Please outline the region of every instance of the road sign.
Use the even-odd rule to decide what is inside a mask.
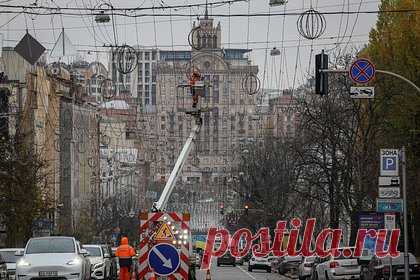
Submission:
[[[386,214],[384,215],[384,219],[385,229],[386,229],[390,230],[395,229],[396,225],[396,218],[395,214]]]
[[[398,176],[398,171],[399,163],[398,165],[399,155],[399,150],[397,149],[381,149],[380,154],[380,175],[383,176]]]
[[[403,200],[401,199],[382,199],[378,198],[377,201],[377,212],[403,212]]]
[[[400,198],[400,188],[398,187],[379,187],[378,194],[379,198]]]
[[[163,223],[157,232],[154,238],[154,240],[165,241],[171,241],[175,240],[175,237],[172,231],[167,223]]]
[[[170,244],[163,243],[154,246],[150,251],[148,257],[149,266],[153,269],[154,272],[160,276],[167,276],[171,275],[177,271],[180,265],[180,258],[179,254],[177,250],[174,246]]]
[[[379,177],[379,186],[399,186],[400,184],[400,177]]]
[[[367,83],[372,80],[375,76],[375,66],[367,59],[362,58],[355,61],[353,63],[350,68],[349,73],[349,75],[353,82],[361,84],[363,84]]]
[[[356,99],[373,99],[374,97],[374,92],[375,88],[373,87],[351,87],[350,90],[350,97]]]

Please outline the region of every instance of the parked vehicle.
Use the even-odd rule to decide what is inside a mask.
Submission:
[[[248,267],[248,271],[252,272],[254,269],[258,269],[265,270],[269,273],[271,273],[271,264],[269,261],[269,260],[268,256],[264,257],[260,257],[252,256],[250,260],[249,261]]]
[[[235,263],[238,265],[242,265],[240,266],[244,265],[244,258],[242,257],[236,257],[235,259]]]
[[[313,265],[314,267],[315,256],[310,256],[312,257],[305,257],[298,267],[298,276],[299,280],[304,280],[310,277],[311,275]]]
[[[111,246],[107,245],[101,245],[103,250],[105,253],[110,255],[110,261],[111,265],[110,270],[111,271],[110,276],[111,279],[117,279],[118,277],[118,271],[117,262],[118,262],[114,252],[112,250]]]
[[[221,257],[218,257],[217,260],[217,266],[224,265],[229,265],[236,266],[236,261],[235,257],[234,257],[229,253],[231,252],[227,252],[226,254]]]
[[[298,269],[298,267],[302,260],[302,256],[286,256],[282,258],[279,264],[278,271],[279,273],[283,275],[290,272],[292,273],[296,273]]]
[[[362,254],[358,259],[358,262],[361,267],[361,278],[364,280],[368,270],[368,266],[370,262],[373,257],[373,253],[369,250],[367,249],[363,249]]]
[[[89,244],[91,245],[86,245],[82,246],[89,252],[88,258],[90,259],[92,266],[91,277],[98,280],[106,280],[110,279],[111,273],[111,257],[109,253],[105,251],[101,245],[95,245]]]
[[[0,280],[7,280],[7,266],[5,261],[0,254]]]
[[[19,251],[16,255],[21,256],[16,265],[16,270],[17,280],[24,280],[43,279],[47,278],[51,280],[71,279],[78,280],[91,280],[91,274],[90,276],[91,266],[90,261],[85,257],[89,254],[87,250],[83,249],[79,242],[72,237],[54,237],[49,237],[31,238],[28,242],[23,252]]]
[[[2,257],[6,264],[7,268],[7,279],[10,280],[15,280],[16,278],[16,263],[19,257],[15,255],[17,251],[20,251],[24,249],[22,248],[7,248],[5,249],[0,249],[0,256]]]
[[[392,273],[393,279],[404,279],[404,256],[402,251],[399,257],[393,258],[389,257],[381,258],[374,256],[371,260],[368,266],[366,273],[364,273],[364,279],[374,280],[389,279],[391,272],[392,267]],[[409,253],[409,261],[410,275],[410,279],[420,279],[420,265],[413,254]]]
[[[328,280],[355,279],[359,279],[361,272],[361,268],[358,263],[358,259],[353,257],[346,258],[342,255],[336,258],[334,257],[329,257],[321,259],[317,257],[315,260],[315,266],[313,272],[312,279],[321,280]],[[342,248],[338,250],[344,250]]]

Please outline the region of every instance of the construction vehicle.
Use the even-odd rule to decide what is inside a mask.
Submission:
[[[166,212],[166,207],[184,165],[185,164],[192,149],[194,142],[199,134],[202,124],[202,120],[201,113],[206,110],[199,105],[199,101],[200,97],[204,97],[206,90],[210,85],[204,82],[200,73],[193,73],[190,80],[185,83],[178,86],[180,88],[189,88],[192,99],[192,107],[185,110],[185,113],[191,115],[194,121],[194,125],[177,159],[173,169],[158,200],[154,202],[151,211],[147,213],[140,213],[140,245],[139,247],[142,261],[139,262],[140,268],[139,276],[154,275],[146,266],[145,258],[152,249],[160,243],[165,243],[173,245],[178,251],[182,260],[186,259],[190,260],[193,255],[192,247],[192,235],[187,224],[190,219],[189,213]],[[179,267],[177,279],[187,279],[188,275],[195,275],[195,266],[190,265],[190,261],[184,261],[184,265]]]

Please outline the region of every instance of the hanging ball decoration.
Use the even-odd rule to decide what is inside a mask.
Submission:
[[[137,66],[138,57],[136,52],[134,48],[130,46],[126,45],[124,45],[119,47],[118,46],[115,57],[117,65],[117,69],[119,73],[126,74],[131,73]]]
[[[106,79],[101,82],[101,91],[102,95],[105,100],[109,100],[115,97],[116,93],[115,85],[113,83],[111,79]]]
[[[307,39],[312,40],[316,39],[323,35],[325,31],[326,27],[326,21],[324,16],[320,13],[312,8],[311,8],[300,15],[297,21],[297,27],[298,31],[303,37]]]
[[[253,73],[249,73],[245,75],[242,80],[242,89],[249,95],[253,95],[258,93],[261,87],[261,83],[259,78]]]
[[[201,50],[203,47],[203,33],[204,33],[200,26],[193,28],[190,32],[188,36],[188,42],[191,47],[195,50]]]

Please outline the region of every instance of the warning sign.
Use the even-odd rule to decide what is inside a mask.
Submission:
[[[154,238],[156,240],[160,240],[171,241],[175,240],[175,237],[172,232],[168,224],[164,223],[162,225],[157,232]]]

